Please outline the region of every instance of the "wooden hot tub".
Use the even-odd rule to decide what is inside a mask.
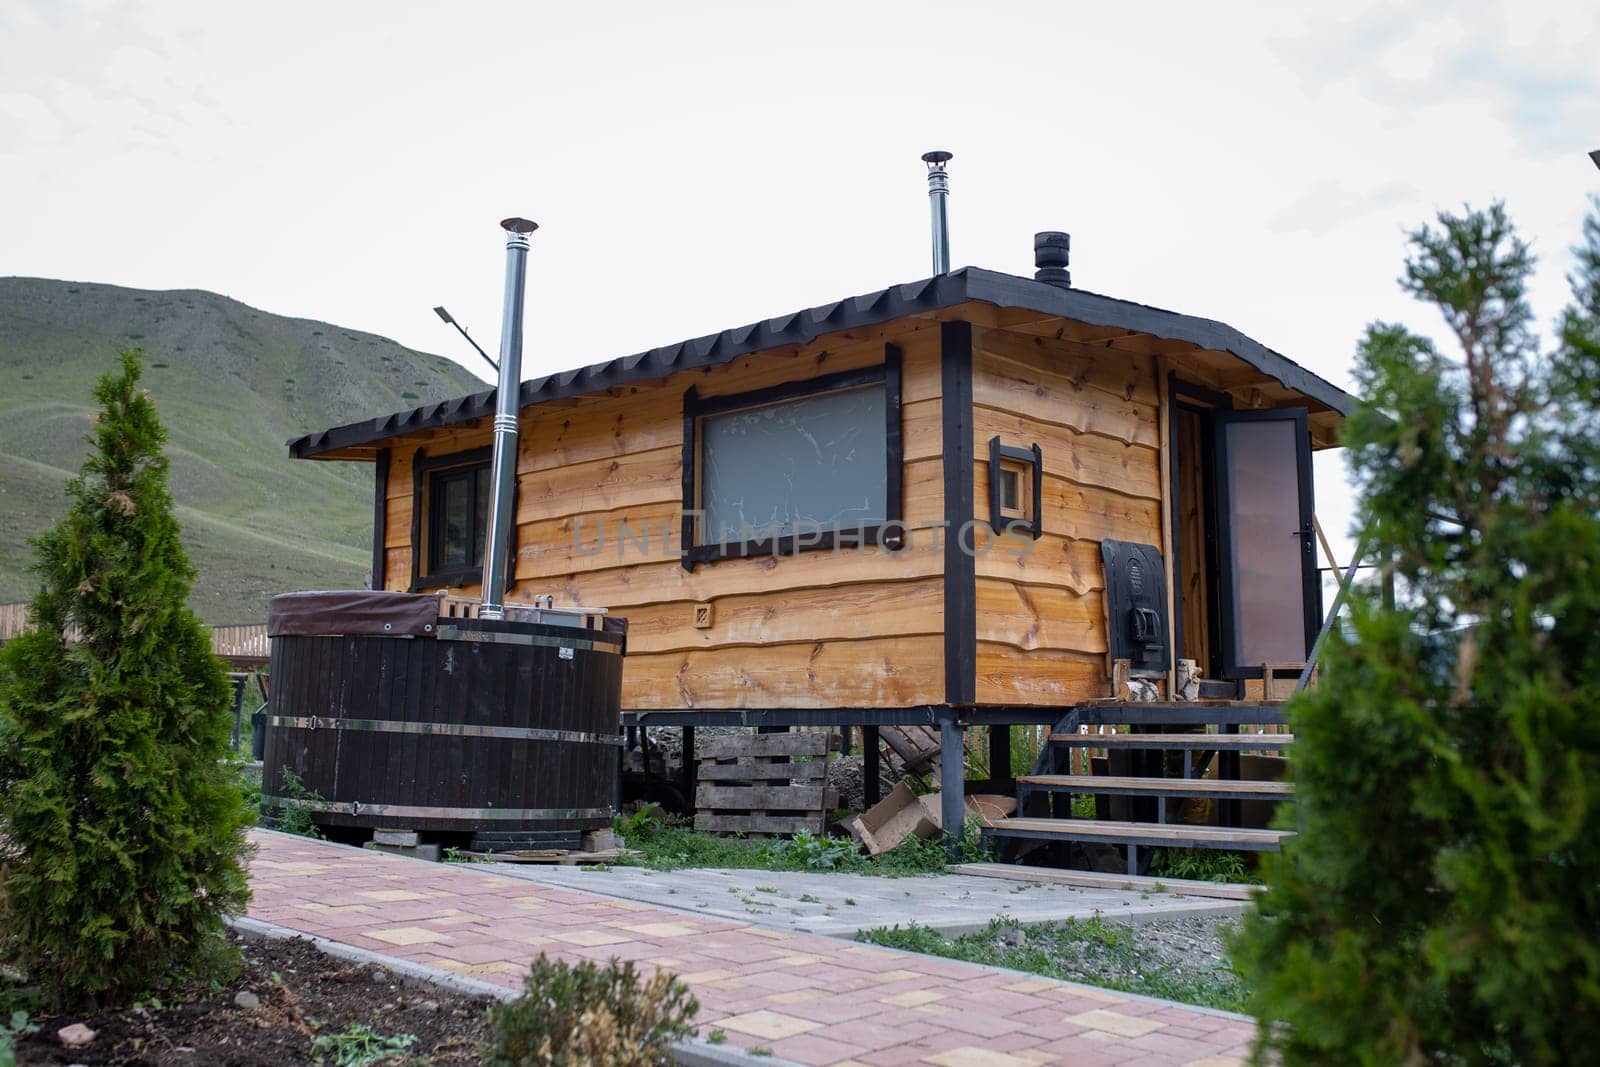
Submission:
[[[580,625],[440,617],[438,597],[386,592],[292,593],[274,598],[269,615],[272,687],[263,758],[263,809],[301,807],[321,825],[458,832],[572,848],[583,831],[610,826],[618,789],[623,635]]]

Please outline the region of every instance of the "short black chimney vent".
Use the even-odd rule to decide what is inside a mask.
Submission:
[[[1071,288],[1071,277],[1068,269],[1070,249],[1070,234],[1051,230],[1035,233],[1034,244],[1036,271],[1036,280],[1063,288]]]

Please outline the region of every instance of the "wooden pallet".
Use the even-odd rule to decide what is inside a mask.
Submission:
[[[828,753],[837,743],[837,734],[831,732],[733,735],[706,740],[697,747],[699,761],[695,829],[718,833],[787,834],[806,830],[819,835],[824,832],[826,813],[837,805],[837,793],[826,782]]]

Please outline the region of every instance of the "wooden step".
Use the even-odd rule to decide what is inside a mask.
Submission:
[[[1002,863],[971,863],[951,865],[947,869],[949,873],[1001,879],[1018,882],[1057,884],[1088,888],[1149,893],[1170,893],[1179,896],[1248,901],[1266,888],[1262,885],[1203,881],[1098,872]]]
[[[1147,749],[1229,750],[1284,749],[1292,745],[1294,738],[1292,734],[1216,734],[1208,733],[1174,734],[1165,733],[1071,734],[1051,733],[1048,738],[1050,742],[1066,746],[1098,748]]]
[[[1080,725],[1284,725],[1286,721],[1283,702],[1270,703],[1259,701],[1217,700],[1213,701],[1141,702],[1115,701],[1092,702],[1074,707],[1072,713]]]
[[[1051,839],[1124,845],[1264,851],[1278,851],[1282,839],[1293,836],[1292,832],[1273,830],[1233,828],[1199,825],[1106,821],[1085,819],[1011,818],[991,823],[984,831],[994,836],[1033,839]]]
[[[1019,785],[1050,791],[1132,796],[1195,797],[1218,797],[1241,800],[1275,800],[1293,796],[1293,783],[1275,781],[1241,781],[1206,779],[1064,775],[1032,775],[1017,778]]]

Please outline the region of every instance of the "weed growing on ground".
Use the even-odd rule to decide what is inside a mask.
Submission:
[[[38,1031],[39,1027],[29,1022],[29,1014],[24,1011],[17,1011],[12,1013],[9,1024],[0,1024],[0,1067],[15,1067],[16,1063],[14,1045],[15,1039],[23,1037]]]
[[[313,1042],[314,1052],[329,1056],[335,1067],[367,1067],[391,1058],[404,1055],[418,1040],[413,1034],[381,1035],[362,1024],[353,1024],[340,1033],[319,1035]]]
[[[322,840],[323,836],[313,819],[311,809],[299,804],[289,804],[280,807],[275,828],[282,832]],[[286,800],[318,802],[324,800],[318,792],[307,787],[301,778],[286,765],[282,768],[283,788]]]
[[[914,924],[908,927],[878,928],[858,934],[858,939],[882,946],[1006,968],[1212,1008],[1237,1011],[1244,1007],[1250,993],[1229,964],[1199,973],[1186,973],[1164,962],[1154,948],[1142,942],[1136,928],[1103,922],[1097,918],[1023,926],[1014,919],[996,919],[983,931],[951,939],[934,930]]]
[[[1208,850],[1159,849],[1152,855],[1148,874],[1159,877],[1225,883],[1255,883],[1259,881],[1249,866],[1245,857],[1236,852]]]
[[[613,959],[603,967],[587,960],[573,966],[541,955],[532,963],[521,997],[489,1008],[495,1036],[485,1062],[502,1067],[536,1063],[560,1067],[605,1063],[622,1067],[648,1067],[669,1061],[671,1043],[694,1033],[691,1023],[700,1006],[681,980],[662,971],[644,982],[632,962]]]
[[[699,868],[751,869],[778,871],[836,872],[889,876],[903,876],[942,873],[947,863],[943,846],[938,840],[911,839],[890,852],[875,858],[865,857],[847,840],[827,838],[803,832],[793,838],[751,839],[739,836],[723,837],[696,831],[685,821],[655,818],[634,824],[633,833],[624,833],[628,848],[642,855],[625,857],[618,863],[660,870]],[[970,850],[977,850],[975,827],[968,843]]]

